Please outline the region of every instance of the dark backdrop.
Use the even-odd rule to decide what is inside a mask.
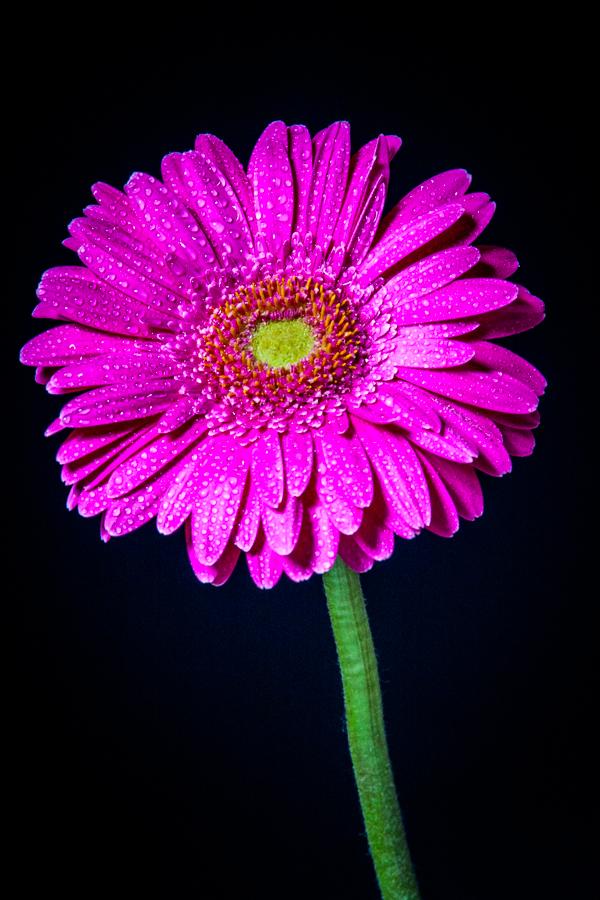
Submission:
[[[28,319],[42,270],[75,260],[60,244],[68,222],[90,201],[89,186],[98,179],[121,186],[135,168],[157,174],[162,155],[191,147],[196,133],[209,130],[225,139],[245,162],[262,128],[274,117],[320,129],[336,117],[351,120],[355,148],[382,131],[402,134],[405,144],[392,170],[391,199],[438,171],[461,165],[474,173],[474,189],[490,191],[499,207],[485,240],[513,247],[522,262],[518,278],[547,302],[547,322],[510,344],[542,369],[549,381],[537,451],[503,480],[484,479],[486,514],[449,541],[426,534],[411,542],[397,541],[395,555],[363,578],[381,668],[388,735],[407,829],[425,900],[591,897],[581,834],[587,798],[580,780],[588,679],[584,621],[588,592],[575,590],[578,452],[577,345],[568,332],[581,297],[576,282],[580,241],[576,87],[578,73],[541,40],[459,42],[442,50],[405,43],[394,52],[364,54],[359,45],[332,52],[314,39],[309,57],[286,63],[286,40],[259,54],[240,44],[204,51],[200,33],[194,52],[162,54],[160,25],[151,46],[120,40],[39,50],[19,65],[36,76],[29,88],[18,88],[14,168],[5,171],[5,184],[18,186],[16,292],[4,301],[18,312],[10,334],[9,379],[19,393],[8,445],[11,458],[8,481],[18,490],[5,513],[16,540],[17,584],[8,601],[26,613],[14,681],[18,705],[15,832],[19,837],[23,891],[59,888],[62,896],[84,898],[95,894],[177,898],[373,898],[377,896],[356,799],[343,726],[340,681],[319,577],[260,593],[242,563],[224,588],[201,587],[191,572],[181,534],[164,539],[150,526],[122,540],[100,543],[97,522],[68,513],[54,455],[60,440],[41,436],[59,405],[14,364],[19,345],[45,325]]]

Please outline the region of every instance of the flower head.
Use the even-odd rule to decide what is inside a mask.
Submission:
[[[66,246],[76,251],[83,265],[54,268],[43,274],[34,316],[67,322],[37,336],[22,349],[22,362],[38,367],[38,378],[52,394],[74,394],[47,433],[72,428],[57,454],[70,489],[68,505],[86,516],[100,514],[103,539],[125,534],[156,518],[159,531],[168,535],[185,524],[190,562],[201,581],[224,584],[243,552],[256,585],[272,587],[283,573],[298,581],[329,570],[338,554],[357,572],[392,554],[394,535],[410,539],[424,528],[446,537],[457,531],[459,518],[473,519],[483,512],[478,472],[499,476],[511,470],[511,457],[531,454],[543,378],[530,364],[493,341],[531,328],[543,318],[542,302],[508,279],[518,266],[512,252],[474,244],[495,210],[486,193],[468,193],[470,177],[463,169],[445,172],[416,187],[382,219],[391,161],[401,143],[395,136],[381,136],[350,156],[349,124],[336,122],[312,138],[305,127],[273,122],[259,139],[246,172],[231,151],[213,135],[200,135],[192,152],[170,154],[162,162],[162,180],[136,172],[121,192],[102,183],[93,187],[96,203],[71,224]]]

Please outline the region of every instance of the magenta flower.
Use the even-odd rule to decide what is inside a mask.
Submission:
[[[463,169],[441,173],[413,190],[382,220],[391,160],[401,144],[397,137],[381,136],[350,157],[349,124],[335,123],[311,139],[306,127],[271,123],[253,150],[247,174],[230,150],[213,135],[199,135],[194,151],[165,157],[161,180],[134,173],[122,193],[102,183],[92,188],[97,203],[71,224],[67,246],[77,252],[84,266],[58,267],[43,275],[34,316],[69,322],[39,335],[22,348],[22,362],[38,367],[37,377],[53,394],[75,393],[47,433],[74,428],[57,453],[70,491],[68,505],[86,516],[100,514],[103,539],[129,533],[156,516],[158,530],[167,535],[185,525],[189,557],[198,579],[221,586],[243,552],[257,586],[272,588],[284,572],[296,582],[321,572],[343,680],[348,739],[370,849],[383,900],[418,900],[419,894],[397,800],[386,742],[376,660],[358,574],[391,555],[395,535],[409,540],[425,528],[445,537],[454,534],[461,517],[472,520],[483,512],[478,471],[498,476],[510,471],[511,457],[531,454],[544,378],[532,366],[494,340],[529,329],[543,318],[542,302],[508,279],[518,266],[509,250],[474,244],[495,211],[486,193],[467,193],[471,178]]]
[[[223,585],[243,552],[256,585],[271,588],[284,572],[296,582],[329,570],[338,555],[354,571],[363,572],[392,553],[394,536],[410,539],[425,528],[445,537],[483,512],[479,472],[499,476],[511,470],[511,456],[530,455],[544,379],[530,364],[494,341],[531,328],[543,318],[542,302],[508,279],[518,266],[511,251],[473,244],[493,216],[494,206],[485,193],[467,193],[471,179],[463,169],[441,173],[413,190],[382,220],[390,163],[401,143],[395,136],[380,136],[351,156],[349,124],[336,122],[312,138],[305,127],[273,122],[258,140],[246,174],[233,153],[214,135],[199,135],[194,151],[170,154],[162,162],[162,181],[136,172],[121,192],[102,183],[92,188],[97,203],[71,224],[67,246],[76,251],[83,265],[54,268],[43,275],[34,316],[67,322],[37,336],[22,349],[22,362],[39,367],[37,377],[54,394],[74,394],[47,433],[73,428],[58,452],[65,482],[72,486],[68,502],[85,516],[100,514],[103,539],[129,533],[156,516],[158,531],[168,535],[185,524],[190,561],[199,580]]]

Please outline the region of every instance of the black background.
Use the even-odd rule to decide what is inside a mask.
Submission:
[[[473,188],[490,192],[499,207],[484,239],[511,247],[522,261],[518,278],[547,302],[547,322],[509,344],[541,368],[549,380],[536,452],[503,480],[484,479],[486,513],[449,541],[426,534],[411,542],[397,541],[395,555],[363,578],[382,675],[388,737],[412,851],[425,900],[590,897],[589,861],[581,838],[588,802],[583,778],[589,670],[584,626],[590,591],[575,589],[580,458],[577,355],[572,316],[583,302],[577,282],[582,232],[577,207],[583,193],[577,140],[579,70],[549,43],[530,37],[472,41],[466,34],[435,48],[427,41],[370,50],[313,39],[304,56],[284,36],[258,51],[242,39],[206,49],[201,35],[178,53],[158,22],[153,44],[137,45],[131,33],[98,42],[81,33],[81,45],[42,44],[15,72],[35,72],[31,86],[18,88],[14,164],[4,179],[16,182],[16,292],[4,301],[18,313],[10,335],[10,379],[18,399],[10,432],[8,482],[17,490],[5,513],[16,538],[17,583],[9,602],[26,613],[14,679],[18,711],[15,832],[19,840],[22,891],[58,888],[64,898],[128,894],[175,898],[377,898],[347,753],[336,659],[319,578],[262,592],[253,586],[242,560],[225,588],[202,587],[192,575],[181,534],[164,539],[151,527],[104,546],[96,522],[68,513],[54,455],[61,439],[41,437],[60,404],[14,364],[19,346],[44,324],[28,319],[42,270],[75,260],[60,244],[68,222],[90,201],[89,186],[99,179],[120,187],[134,169],[157,174],[164,153],[190,148],[198,131],[217,133],[245,162],[262,128],[275,117],[307,124],[314,132],[338,117],[351,120],[355,148],[382,131],[404,137],[389,190],[392,200],[437,171],[461,165],[474,174]]]

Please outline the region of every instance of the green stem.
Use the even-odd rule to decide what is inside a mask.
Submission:
[[[382,896],[386,900],[419,900],[419,893],[409,854],[394,782],[386,741],[377,663],[359,576],[338,558],[330,572],[322,576],[341,670],[350,752],[371,854]]]

